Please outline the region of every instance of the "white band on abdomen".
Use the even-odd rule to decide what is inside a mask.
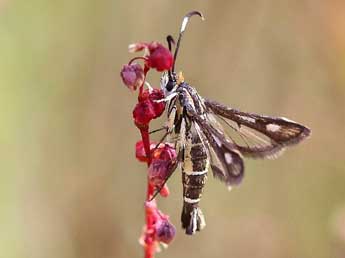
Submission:
[[[208,169],[206,169],[202,171],[198,171],[184,172],[188,175],[202,175],[207,173],[208,171]]]
[[[195,199],[187,198],[189,197],[184,197],[184,201],[191,204],[200,202],[200,198]]]

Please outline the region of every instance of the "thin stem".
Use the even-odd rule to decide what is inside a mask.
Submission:
[[[149,60],[148,59],[144,57],[135,57],[131,59],[128,64],[131,65],[133,61],[134,62],[136,60],[144,60],[145,62]]]
[[[151,159],[150,142],[149,134],[148,125],[147,127],[141,128],[140,131],[143,143],[146,156],[148,159],[147,165],[149,166],[151,163]]]
[[[149,207],[145,206],[145,217],[146,223],[145,244],[145,258],[154,258],[155,250],[154,233],[154,218],[153,218]],[[149,128],[148,126],[144,128],[139,129],[141,130],[140,131],[144,147],[145,153],[147,157],[147,166],[149,167],[151,163],[152,159],[151,155],[150,146]],[[146,203],[148,200],[149,202],[152,197],[154,193],[154,188],[152,184],[150,182],[148,177],[147,179],[147,184]]]

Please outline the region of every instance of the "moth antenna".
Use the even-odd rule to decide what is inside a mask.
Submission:
[[[175,45],[175,41],[173,37],[170,35],[169,34],[166,38],[168,45],[169,51],[172,51],[172,46]]]
[[[172,72],[176,71],[175,70],[175,66],[176,60],[180,45],[181,40],[184,32],[188,23],[190,18],[195,15],[198,15],[203,21],[204,19],[204,17],[202,13],[198,11],[192,11],[188,13],[184,16],[184,17],[182,22],[178,39],[176,46],[175,52],[174,55],[174,61],[172,69]]]
[[[173,37],[170,35],[169,34],[166,38],[168,45],[169,50],[171,53],[172,49],[172,46],[175,45],[175,41]],[[171,68],[168,72],[169,78],[171,81],[172,79],[172,72]]]

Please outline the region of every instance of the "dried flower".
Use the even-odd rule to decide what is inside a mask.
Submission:
[[[130,90],[134,91],[143,84],[145,77],[143,68],[138,64],[136,63],[132,63],[134,64],[124,65],[123,67],[120,74],[123,82]]]
[[[169,175],[169,170],[171,166],[171,163],[172,162],[159,159],[153,159],[149,167],[149,171],[148,174],[150,182],[155,186],[158,187],[162,186],[166,179]]]
[[[156,228],[156,238],[157,240],[166,244],[169,244],[174,238],[176,233],[176,229],[173,224],[170,223],[168,219],[163,218],[163,219],[157,221],[155,226]]]
[[[157,188],[158,188],[162,187],[168,177],[170,176],[171,172],[177,161],[176,158],[176,152],[174,148],[169,144],[163,144],[165,145],[161,146],[154,151],[152,155],[152,161],[149,167],[149,171],[148,175],[149,177],[149,181]]]

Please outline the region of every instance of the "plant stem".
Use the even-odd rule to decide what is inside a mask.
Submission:
[[[152,212],[150,212],[150,209],[146,204],[145,209],[146,230],[145,237],[145,258],[152,258],[154,257],[155,249],[155,243],[153,233],[154,235],[154,219],[152,215]],[[150,143],[149,132],[149,128],[148,126],[144,128],[140,128],[140,131],[144,147],[145,153],[147,157],[147,163],[148,167],[150,166],[152,158],[151,159]],[[154,188],[147,177],[147,188],[146,201],[150,200],[154,193]]]

